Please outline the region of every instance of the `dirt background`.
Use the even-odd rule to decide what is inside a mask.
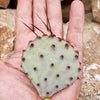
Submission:
[[[92,9],[92,5],[91,0],[83,0],[85,7],[86,14],[85,15],[85,20],[83,36],[83,64],[84,62],[83,71],[82,85],[81,90],[79,100],[100,100],[100,26],[99,22],[94,20]],[[14,44],[15,36],[15,14],[16,10],[12,9],[0,9],[0,58],[4,61],[8,59],[13,53]],[[63,18],[64,22],[63,27],[64,25],[64,33],[66,36],[66,32],[68,27],[68,13],[69,15],[70,1],[69,4],[63,5],[62,9],[63,13]]]

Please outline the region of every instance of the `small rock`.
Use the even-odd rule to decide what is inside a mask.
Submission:
[[[92,8],[93,14],[93,18],[95,21],[100,23],[100,0],[92,0]]]
[[[0,7],[5,8],[7,8],[10,2],[10,0],[0,0]]]
[[[15,10],[10,10],[6,9],[8,10],[0,10],[0,59],[4,60],[3,61],[7,60],[12,53],[13,51],[14,46],[15,34]]]

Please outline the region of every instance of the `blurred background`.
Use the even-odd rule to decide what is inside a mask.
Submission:
[[[79,100],[100,100],[100,0],[80,0],[84,3],[85,9],[85,19],[83,35],[83,64],[84,62],[83,71],[82,85],[81,90]],[[15,30],[15,17],[17,2],[17,0],[0,0],[0,58],[4,61],[6,61],[13,53],[14,49],[15,37],[16,39]],[[64,39],[67,32],[69,20],[69,13],[71,2],[74,0],[61,0],[62,10],[63,19],[64,37]]]

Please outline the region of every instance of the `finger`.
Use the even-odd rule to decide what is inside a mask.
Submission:
[[[36,35],[32,34],[31,30],[26,27],[22,22],[17,19],[16,20],[16,40],[15,47],[15,51],[17,51],[17,52],[22,50],[26,48],[29,41],[35,38],[35,36]],[[18,0],[17,11],[16,10],[16,15],[18,18],[22,18],[28,22],[28,23],[32,23],[32,0]],[[29,26],[30,28],[30,25]]]
[[[54,34],[58,37],[62,37],[63,33],[62,35],[63,28],[62,25],[62,16],[61,7],[60,0],[55,0],[54,2],[51,0],[47,0],[47,12],[50,24],[51,25],[51,29],[53,33]]]
[[[77,0],[73,1],[73,2],[71,6],[70,13],[70,17],[68,30],[67,39],[75,48],[75,50],[78,50],[80,54],[79,54],[81,62],[82,60],[82,34],[83,30],[84,18],[84,8],[83,4],[80,0]]]
[[[83,29],[84,17],[84,7],[82,3],[78,0],[77,0],[73,1],[73,2],[71,6],[70,17],[69,26],[68,30],[67,39],[75,48],[77,50],[80,52],[80,59],[82,62],[82,33]],[[77,100],[79,95],[81,84],[81,79],[77,80],[69,87],[65,89],[53,96],[51,100]],[[72,94],[73,92],[73,96]]]
[[[15,46],[14,55],[13,55],[5,62],[8,64],[13,67],[18,69],[18,67],[21,71],[21,64],[22,50],[26,49],[27,45],[29,41],[34,39],[35,37],[31,31],[21,22],[17,19],[16,20],[16,39]],[[17,10],[16,12],[16,16],[19,18],[25,18],[23,19],[27,20],[27,22],[32,23],[32,0],[18,0]]]
[[[27,21],[31,23],[32,21],[32,0],[18,0],[18,2],[16,14],[17,17],[26,19]],[[25,32],[26,30],[27,32],[27,29],[25,25],[17,19],[16,20],[16,34],[21,34]],[[30,31],[29,29],[28,31]]]
[[[33,21],[34,25],[44,32],[45,34],[47,32],[47,28],[46,27],[39,18],[40,17],[42,19],[47,26],[46,10],[45,12],[46,8],[46,4],[45,0],[32,0],[34,1],[33,4]],[[43,34],[39,31],[35,29],[34,29],[36,33],[40,36]],[[39,16],[39,17],[38,17],[38,16]]]

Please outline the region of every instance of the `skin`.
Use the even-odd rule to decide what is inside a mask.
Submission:
[[[21,66],[21,62],[22,50],[25,49],[26,49],[27,45],[30,40],[34,40],[36,38],[35,34],[34,34],[19,21],[16,18],[16,40],[14,54],[7,60],[9,61],[4,62],[0,60],[0,100],[42,100],[39,96],[36,90],[30,81],[25,74],[24,70],[19,66]],[[47,13],[50,23],[52,31],[57,37],[63,37],[62,18],[60,0],[54,0],[54,2],[51,1],[53,0],[46,0],[48,2],[44,2],[46,1],[44,0],[33,0],[34,2],[32,7],[32,0],[18,0],[18,4],[16,14],[17,17],[23,17],[25,20],[26,18],[28,22],[32,23],[38,27],[45,32],[45,33],[50,34],[45,27],[38,18],[36,14],[40,15],[40,16],[45,23],[48,24],[47,21],[47,19],[44,8],[45,9],[46,9],[48,13]],[[78,0],[74,0],[72,3],[70,11],[70,15],[69,26],[67,34],[67,40],[76,48],[74,49],[79,51],[79,59],[82,64],[82,36],[84,20],[84,7],[81,1]],[[58,93],[56,93],[52,98],[51,96],[51,100],[77,100],[79,95],[81,84],[81,79],[78,80],[76,80],[72,85]],[[42,35],[38,30],[34,29],[35,32],[38,33],[39,36],[43,36]],[[82,74],[82,70],[81,69],[80,78],[81,78]]]

